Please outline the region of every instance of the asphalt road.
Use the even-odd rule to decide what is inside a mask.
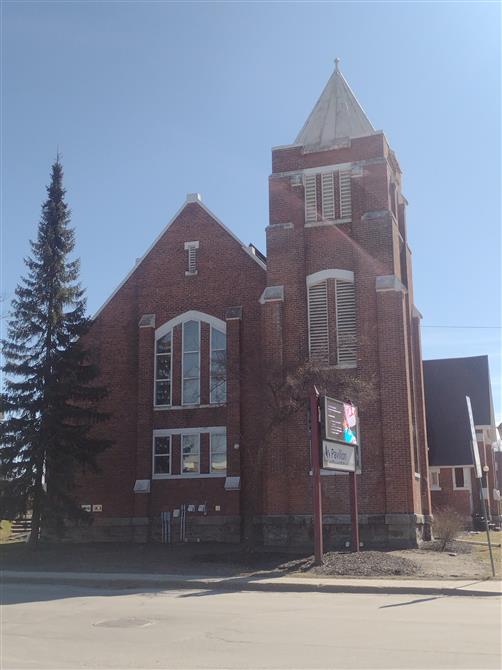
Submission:
[[[0,667],[4,670],[23,668],[41,669],[170,668],[176,669],[213,668],[281,668],[285,669],[328,668],[501,668],[501,600],[497,598],[356,594],[222,592],[200,591],[170,591],[134,592],[66,586],[4,584],[3,591]]]

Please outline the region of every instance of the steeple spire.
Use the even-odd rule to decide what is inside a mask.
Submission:
[[[324,149],[334,145],[338,139],[366,136],[376,132],[339,69],[340,58],[335,58],[335,69],[321,95],[295,141],[296,144]]]

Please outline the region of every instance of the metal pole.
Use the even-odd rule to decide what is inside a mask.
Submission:
[[[359,552],[360,548],[359,536],[358,513],[357,483],[355,471],[349,473],[350,485],[351,509],[351,521],[352,543],[352,550],[355,552]]]
[[[311,451],[312,473],[313,495],[314,538],[314,545],[315,565],[322,565],[323,559],[322,511],[321,477],[320,476],[320,440],[319,417],[319,395],[315,387],[311,394],[310,406],[311,414]]]
[[[488,544],[492,571],[492,576],[495,577],[495,569],[492,548],[490,534],[489,530],[488,513],[487,507],[486,500],[483,493],[483,481],[484,480],[480,479],[480,492],[484,511],[485,523]],[[488,476],[485,476],[487,488],[488,486]]]

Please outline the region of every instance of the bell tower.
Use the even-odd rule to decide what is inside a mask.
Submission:
[[[408,546],[429,535],[430,503],[419,324],[420,317],[413,300],[411,253],[407,240],[405,213],[407,202],[402,193],[400,166],[382,130],[375,130],[341,72],[338,58],[331,76],[293,144],[273,148],[270,182],[270,220],[267,229],[267,287],[262,296],[264,352],[264,373],[271,385],[309,365],[341,383],[350,380],[349,387],[372,388],[371,398],[360,406],[362,470],[359,481],[362,538],[366,543]],[[293,541],[306,533],[312,516],[309,435],[305,414],[298,413],[278,427],[267,448],[264,469],[263,520],[265,542]],[[347,477],[326,474],[323,478],[324,533],[335,542],[344,535],[349,510]]]

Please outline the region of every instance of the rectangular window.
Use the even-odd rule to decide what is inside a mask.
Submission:
[[[227,467],[227,454],[226,433],[213,433],[210,437],[210,472],[214,474],[225,474]]]
[[[454,474],[455,488],[465,488],[464,468],[460,467],[461,468],[455,468],[454,470]]]
[[[182,403],[184,405],[200,404],[200,324],[196,321],[188,321],[183,324],[183,380]]]
[[[153,474],[171,474],[171,440],[170,436],[157,437],[154,438],[154,451]]]
[[[335,205],[334,184],[333,173],[327,173],[323,174],[322,173],[321,184],[322,216],[324,220],[331,220],[335,219]]]
[[[327,363],[329,362],[329,343],[328,320],[327,297],[327,282],[323,281],[308,288],[308,311],[309,333],[309,347],[310,357],[312,361]]]
[[[340,203],[340,218],[345,219],[352,219],[351,186],[351,171],[339,171],[339,181]]]
[[[155,406],[165,406],[171,404],[171,370],[172,342],[171,331],[156,341],[155,381]]]
[[[196,474],[200,473],[200,434],[190,434],[188,435],[182,435],[182,442],[181,447],[182,451],[181,458],[181,474]]]
[[[439,470],[432,470],[431,468],[430,473],[430,484],[431,490],[440,490],[439,479]]]
[[[337,365],[355,366],[357,362],[356,330],[355,296],[354,285],[352,282],[340,280],[336,279],[336,329],[337,351]]]
[[[305,197],[305,218],[306,222],[313,222],[317,221],[317,180],[316,175],[306,175],[304,179]]]
[[[211,332],[210,389],[210,404],[226,403],[226,334],[212,327]]]

